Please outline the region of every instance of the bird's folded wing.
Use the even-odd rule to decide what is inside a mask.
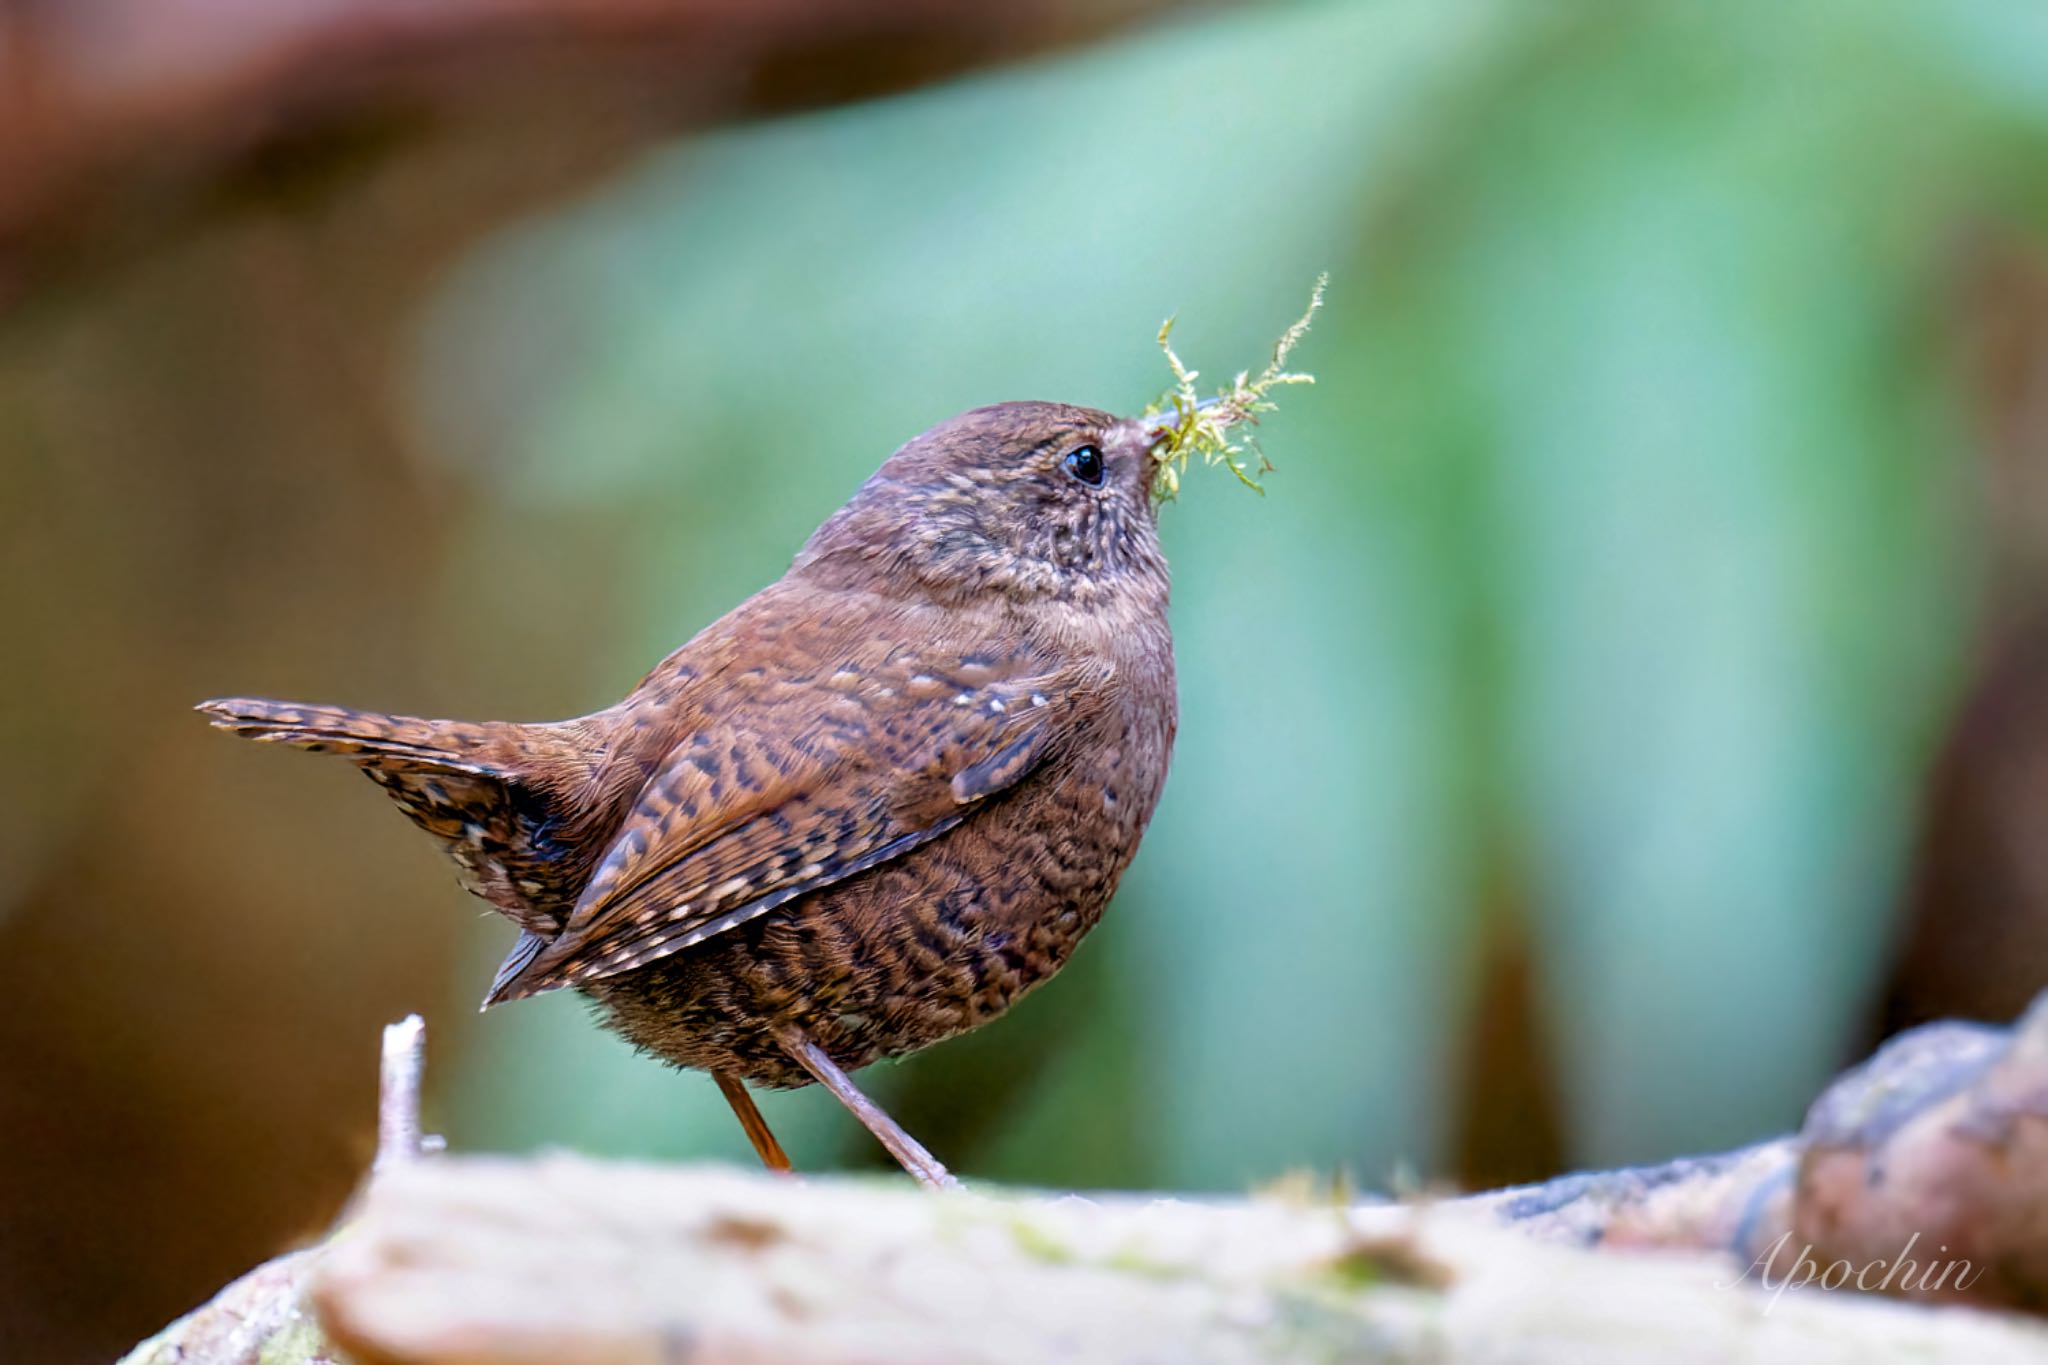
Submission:
[[[809,705],[737,706],[678,746],[651,778],[558,936],[509,959],[486,1005],[627,971],[696,944],[790,900],[899,856],[955,827],[979,801],[1008,789],[1044,761],[1078,708],[1105,683],[1098,666],[1031,673],[966,661],[951,669],[921,660],[862,673],[842,688],[821,681]]]

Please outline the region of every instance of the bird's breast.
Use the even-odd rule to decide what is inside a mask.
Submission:
[[[1134,855],[1162,790],[1175,722],[1171,677],[1142,679],[1127,668],[1045,766],[1012,788],[977,805],[949,832],[899,858],[807,895],[672,958],[596,983],[591,991],[612,1008],[613,1022],[635,1042],[683,1065],[737,1072],[762,1085],[800,1085],[808,1080],[774,1041],[775,1029],[795,1024],[849,1068],[905,1054],[987,1023],[1058,971],[1097,922]]]

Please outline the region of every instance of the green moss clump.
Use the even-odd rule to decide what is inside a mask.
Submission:
[[[1174,375],[1174,386],[1145,408],[1144,418],[1160,427],[1153,449],[1155,463],[1153,497],[1160,503],[1177,498],[1182,474],[1193,457],[1199,456],[1205,465],[1225,465],[1246,487],[1264,493],[1257,477],[1273,467],[1244,428],[1256,425],[1260,414],[1276,409],[1268,394],[1279,386],[1314,383],[1313,375],[1286,369],[1288,356],[1305,335],[1322,303],[1329,276],[1325,272],[1316,280],[1306,312],[1280,336],[1267,367],[1255,378],[1243,370],[1212,398],[1202,398],[1195,385],[1199,373],[1186,367],[1170,344],[1173,317],[1163,323],[1156,338]]]

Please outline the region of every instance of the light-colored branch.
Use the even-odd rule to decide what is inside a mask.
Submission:
[[[1258,1361],[1711,1361],[2048,1360],[2048,1331],[1982,1314],[1930,1311],[1865,1295],[1763,1293],[1720,1257],[1616,1256],[1544,1244],[1457,1208],[1345,1208],[1302,1203],[930,1194],[894,1182],[778,1181],[721,1169],[617,1165],[559,1156],[541,1161],[462,1159],[403,1167],[376,1184],[356,1230],[331,1248],[313,1291],[323,1322],[353,1359],[365,1362],[819,1362]]]
[[[353,1223],[321,1250],[273,1261],[130,1357],[151,1364],[327,1361],[338,1344],[357,1362],[954,1361],[1108,1360],[1685,1361],[2048,1360],[2048,1328],[2036,1320],[1906,1304],[1867,1294],[1788,1288],[1815,1279],[1925,1298],[2038,1308],[2048,1282],[2048,997],[2013,1029],[1937,1025],[1902,1036],[1828,1089],[1799,1135],[1734,1153],[1429,1203],[1347,1205],[1304,1199],[1186,1200],[913,1190],[896,1181],[780,1180],[717,1168],[614,1165],[576,1158],[416,1160],[422,1028],[415,1018],[386,1031],[378,1168]]]

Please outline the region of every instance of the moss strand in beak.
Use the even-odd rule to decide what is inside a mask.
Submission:
[[[1233,440],[1232,429],[1255,426],[1261,414],[1277,408],[1267,394],[1278,386],[1314,383],[1313,375],[1286,369],[1287,357],[1306,334],[1322,302],[1328,279],[1327,271],[1316,280],[1307,309],[1277,340],[1270,362],[1255,379],[1247,371],[1238,373],[1231,385],[1209,398],[1202,398],[1194,385],[1199,373],[1186,367],[1169,342],[1174,318],[1164,321],[1156,338],[1174,375],[1174,386],[1147,407],[1142,419],[1159,427],[1152,450],[1155,465],[1152,494],[1156,502],[1173,501],[1178,495],[1182,473],[1196,454],[1207,465],[1225,465],[1246,487],[1264,493],[1256,476],[1273,468],[1248,431]]]

